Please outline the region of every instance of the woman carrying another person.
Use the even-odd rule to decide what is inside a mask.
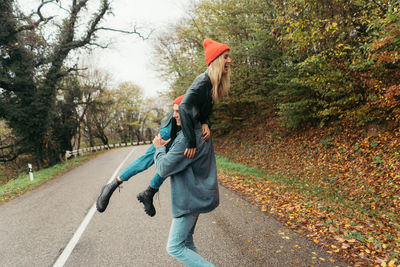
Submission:
[[[173,116],[182,129],[177,135],[167,153],[165,146],[170,143],[159,136],[153,139],[153,144],[156,149],[155,156],[156,170],[162,177],[171,176],[171,202],[173,219],[170,230],[167,246],[168,253],[187,266],[194,267],[199,266],[215,266],[199,255],[193,240],[193,235],[199,215],[214,210],[219,204],[219,198],[216,163],[212,139],[210,135],[210,123],[209,118],[211,114],[213,104],[226,95],[229,89],[229,66],[231,62],[229,47],[224,44],[218,43],[210,39],[205,39],[203,43],[208,70],[197,77],[185,94],[180,104],[174,101]]]

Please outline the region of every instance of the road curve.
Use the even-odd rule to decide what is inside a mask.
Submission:
[[[132,154],[122,168],[144,153],[149,146],[140,146],[112,150],[86,163],[24,195],[0,206],[0,266],[53,266],[92,207],[103,184],[107,182],[127,155]],[[195,242],[201,255],[217,266],[345,266],[347,265],[322,250],[313,243],[288,229],[283,225],[220,185],[220,205],[214,212],[200,215],[195,234]],[[87,225],[74,248],[67,258],[64,266],[184,266],[168,255],[165,249],[171,220],[169,183],[168,178],[155,199],[157,214],[152,218],[145,214],[142,206],[136,199],[136,195],[147,187],[154,172],[153,167],[123,184],[122,190],[115,192],[106,211],[102,213],[96,212]]]

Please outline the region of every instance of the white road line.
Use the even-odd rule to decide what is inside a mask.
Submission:
[[[96,211],[96,201],[92,206],[82,222],[65,248],[53,266],[54,267],[60,267],[64,266],[65,263],[69,257],[79,240]],[[136,149],[132,149],[131,151],[121,163],[115,171],[114,173],[108,182],[108,183],[112,181],[116,177],[119,172],[119,171],[123,165],[128,159],[135,150]]]

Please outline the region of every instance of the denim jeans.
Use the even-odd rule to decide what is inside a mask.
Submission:
[[[213,264],[207,261],[197,253],[197,250],[194,244],[193,237],[194,230],[200,213],[190,213],[177,218],[173,218],[169,235],[167,246],[167,252],[172,256],[187,266],[191,267],[214,266]]]
[[[146,153],[134,161],[123,170],[119,175],[120,179],[123,181],[127,181],[133,176],[137,174],[146,170],[154,164],[154,158],[155,148],[153,144],[149,148]],[[156,173],[151,180],[150,186],[157,189],[160,187],[167,177],[161,177]],[[159,133],[164,140],[168,140],[170,137],[171,127],[171,123],[165,127],[161,129]],[[167,149],[172,144],[172,140],[167,146]]]

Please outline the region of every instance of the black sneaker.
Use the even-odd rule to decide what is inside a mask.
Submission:
[[[142,203],[144,204],[144,209],[146,213],[147,214],[152,217],[157,213],[153,204],[153,198],[156,192],[157,194],[158,190],[159,189],[152,188],[150,185],[146,190],[142,192],[137,195],[137,199]]]
[[[107,207],[108,204],[111,196],[115,190],[121,183],[116,179],[113,180],[113,181],[106,185],[102,187],[101,193],[96,202],[96,207],[99,212],[104,212]]]

